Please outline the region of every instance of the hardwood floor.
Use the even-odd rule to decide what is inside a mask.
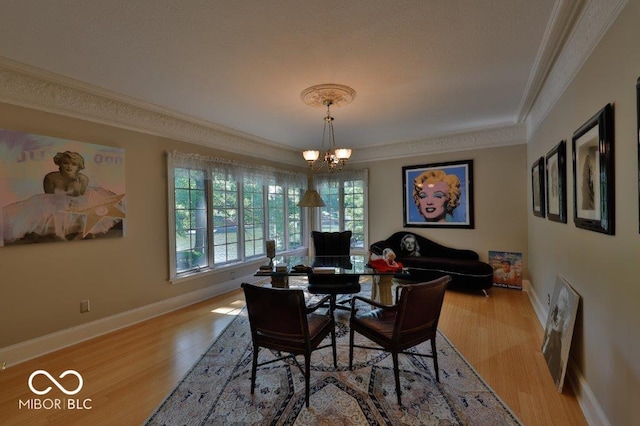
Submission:
[[[142,423],[163,400],[193,364],[223,330],[244,305],[242,292],[235,291],[180,310],[0,371],[0,425],[73,425],[137,425]],[[526,425],[586,425],[585,420],[576,399],[567,385],[563,394],[557,393],[540,350],[543,331],[525,292],[494,287],[488,299],[480,293],[447,292],[439,327],[479,373]],[[56,388],[40,399],[75,399],[74,403],[88,408],[83,410],[29,409],[18,405],[34,397],[28,386],[29,375],[39,369],[49,371],[55,376],[68,369],[78,370],[84,380],[84,386],[79,394],[69,398]],[[51,381],[40,375],[33,379],[35,389],[43,389],[52,385]],[[69,389],[77,386],[77,378],[57,379]]]
[[[450,291],[446,293],[439,328],[522,421],[526,425],[587,425],[586,421],[571,389],[566,383],[562,394],[558,393],[540,349],[544,331],[525,292],[503,288],[491,288],[489,298],[473,294]]]

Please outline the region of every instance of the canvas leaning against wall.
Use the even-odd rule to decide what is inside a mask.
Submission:
[[[550,308],[547,319],[543,343],[541,350],[546,361],[558,392],[562,392],[564,383],[574,327],[578,309],[580,297],[564,278],[557,276],[556,281],[550,303]]]
[[[515,252],[489,251],[489,263],[493,269],[493,286],[504,287],[518,289],[522,290],[522,272],[523,268],[522,261],[522,253]]]
[[[124,149],[45,136],[0,129],[0,246],[48,242],[64,242],[100,238],[122,237],[124,233],[125,210],[125,184]]]

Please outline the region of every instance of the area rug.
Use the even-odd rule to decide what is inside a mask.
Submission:
[[[403,407],[397,405],[391,356],[382,351],[354,349],[354,370],[348,370],[348,311],[336,311],[338,355],[338,368],[333,367],[331,348],[316,350],[311,358],[310,407],[305,407],[303,374],[295,363],[278,362],[261,367],[257,373],[255,394],[250,395],[250,386],[252,351],[251,338],[246,309],[242,311],[213,344],[147,421],[147,425],[230,425],[235,424],[298,425],[521,425],[520,421],[475,371],[443,334],[439,333],[436,340],[440,370],[440,382],[435,381],[432,359],[409,355],[400,355],[400,374]],[[277,354],[261,348],[259,362],[273,359]],[[418,345],[414,350],[423,353],[430,353],[430,343]],[[365,344],[371,344],[356,333],[356,339]],[[363,283],[363,293],[370,293],[370,287]],[[368,305],[360,308],[369,309]]]

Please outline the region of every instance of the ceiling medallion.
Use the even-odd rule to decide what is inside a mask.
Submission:
[[[339,107],[346,105],[352,102],[356,95],[355,90],[347,86],[336,84],[320,84],[309,87],[301,92],[300,97],[305,104],[316,107],[326,107],[328,100],[332,106]]]

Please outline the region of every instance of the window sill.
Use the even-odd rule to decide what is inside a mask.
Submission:
[[[177,284],[208,276],[216,274],[219,271],[209,268],[203,268],[197,271],[191,271],[177,275],[169,279],[170,284]]]
[[[268,259],[265,257],[260,257],[255,259],[251,259],[243,262],[237,262],[212,268],[208,267],[195,271],[191,271],[179,274],[169,279],[170,284],[178,284],[196,279],[197,279],[222,273],[229,273],[241,267],[245,267],[255,265],[256,269],[260,265],[265,263]],[[290,251],[278,253],[277,256],[285,256],[306,255],[308,248],[306,247],[302,247]]]
[[[189,281],[215,275],[222,273],[229,273],[240,267],[250,266],[255,263],[256,267],[264,262],[264,259],[260,258],[261,259],[254,259],[243,262],[238,262],[216,267],[212,268],[208,267],[195,271],[191,271],[179,274],[169,279],[170,284],[178,284]]]

